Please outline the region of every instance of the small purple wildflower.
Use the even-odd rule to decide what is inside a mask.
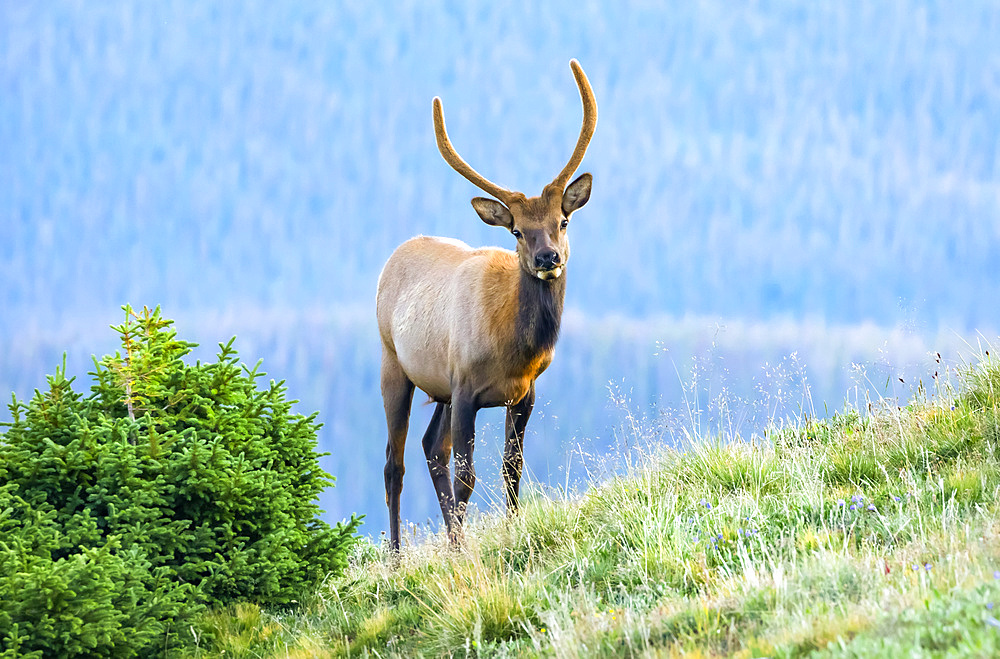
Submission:
[[[720,532],[717,536],[718,539],[721,540],[723,539],[723,534],[721,533]]]
[[[870,504],[867,506],[867,510],[870,512],[877,512],[877,510],[874,504]]]
[[[986,607],[987,609],[992,610],[994,605],[993,602],[991,602],[986,605]]]
[[[843,507],[845,505],[845,501],[842,499],[838,499],[837,504],[839,507]]]
[[[893,497],[892,497],[895,502],[900,502],[900,500],[901,500],[899,496],[894,495]]]
[[[850,500],[854,503],[860,503],[864,500],[863,496],[857,495],[853,495]]]
[[[924,567],[926,571],[930,571],[932,569],[932,565],[929,563],[925,563]]]
[[[996,580],[1000,580],[1000,571],[995,571],[993,574],[994,579]]]
[[[858,509],[856,504],[853,504],[848,508],[853,511]]]
[[[920,566],[916,564],[915,563],[912,567],[913,572],[914,571],[918,571],[920,568]]]

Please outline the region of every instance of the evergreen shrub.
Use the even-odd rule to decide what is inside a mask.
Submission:
[[[260,362],[252,369],[240,364],[232,340],[222,345],[216,362],[188,364],[182,360],[196,344],[181,341],[158,309],[137,313],[125,306],[126,322],[114,328],[121,336],[123,351],[96,361],[90,396],[75,393],[64,367],[48,378],[48,392],[37,392],[27,404],[14,399],[10,407],[14,419],[0,439],[0,656],[144,655],[182,641],[190,620],[204,607],[249,600],[266,606],[289,606],[325,576],[342,572],[361,520],[356,516],[332,527],[318,518],[318,494],[334,480],[318,466],[315,417],[293,413],[282,381],[258,388]]]

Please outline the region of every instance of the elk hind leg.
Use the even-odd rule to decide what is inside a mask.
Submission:
[[[456,397],[452,405],[452,429],[454,446],[455,468],[454,484],[455,504],[454,514],[456,531],[453,539],[457,541],[461,540],[461,529],[465,516],[467,505],[476,483],[476,476],[473,460],[475,437],[475,420],[478,409],[472,401]]]
[[[455,503],[454,491],[452,486],[449,466],[452,448],[451,419],[451,406],[438,401],[422,441],[428,468],[436,493],[449,536],[453,538],[453,518]]]
[[[391,550],[398,551],[400,547],[400,499],[404,471],[404,451],[414,388],[413,384],[406,375],[395,356],[388,348],[384,348],[381,373],[381,386],[387,424],[388,434],[386,453],[386,464],[384,470],[386,496],[389,518]]]

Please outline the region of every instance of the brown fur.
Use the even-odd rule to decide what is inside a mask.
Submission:
[[[570,162],[538,198],[497,187],[468,166],[452,147],[445,130],[440,100],[434,102],[435,131],[442,156],[462,175],[503,202],[484,198],[473,199],[473,206],[485,222],[506,228],[518,238],[516,252],[495,248],[474,249],[456,240],[421,236],[405,242],[390,256],[379,278],[376,306],[379,330],[383,348],[382,387],[388,430],[385,477],[392,549],[400,548],[399,504],[404,468],[402,460],[414,388],[422,389],[437,406],[422,442],[429,470],[451,539],[459,542],[465,510],[476,480],[472,461],[476,412],[483,407],[508,407],[503,470],[509,512],[516,511],[522,464],[523,433],[535,400],[535,381],[551,362],[562,314],[569,247],[566,231],[571,214],[590,199],[591,178],[588,173],[565,185],[580,163],[596,124],[596,103],[583,71],[575,60],[571,63],[584,105],[583,129]],[[450,454],[455,453],[455,483],[450,482]]]

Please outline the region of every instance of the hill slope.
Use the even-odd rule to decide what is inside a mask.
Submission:
[[[977,366],[959,372],[960,386],[935,381],[935,390],[901,409],[873,401],[827,420],[804,419],[797,427],[772,430],[765,441],[702,439],[685,451],[654,449],[631,455],[629,473],[574,497],[534,496],[512,521],[486,516],[473,520],[464,551],[448,550],[442,538],[417,530],[397,567],[379,546],[367,545],[344,578],[329,583],[296,614],[271,614],[251,606],[215,613],[204,621],[200,644],[207,652],[255,656],[333,656],[375,653],[379,656],[706,656],[886,656],[920,652],[922,656],[995,656],[1000,650],[1000,624],[992,609],[1000,594],[1000,362],[986,353]]]

